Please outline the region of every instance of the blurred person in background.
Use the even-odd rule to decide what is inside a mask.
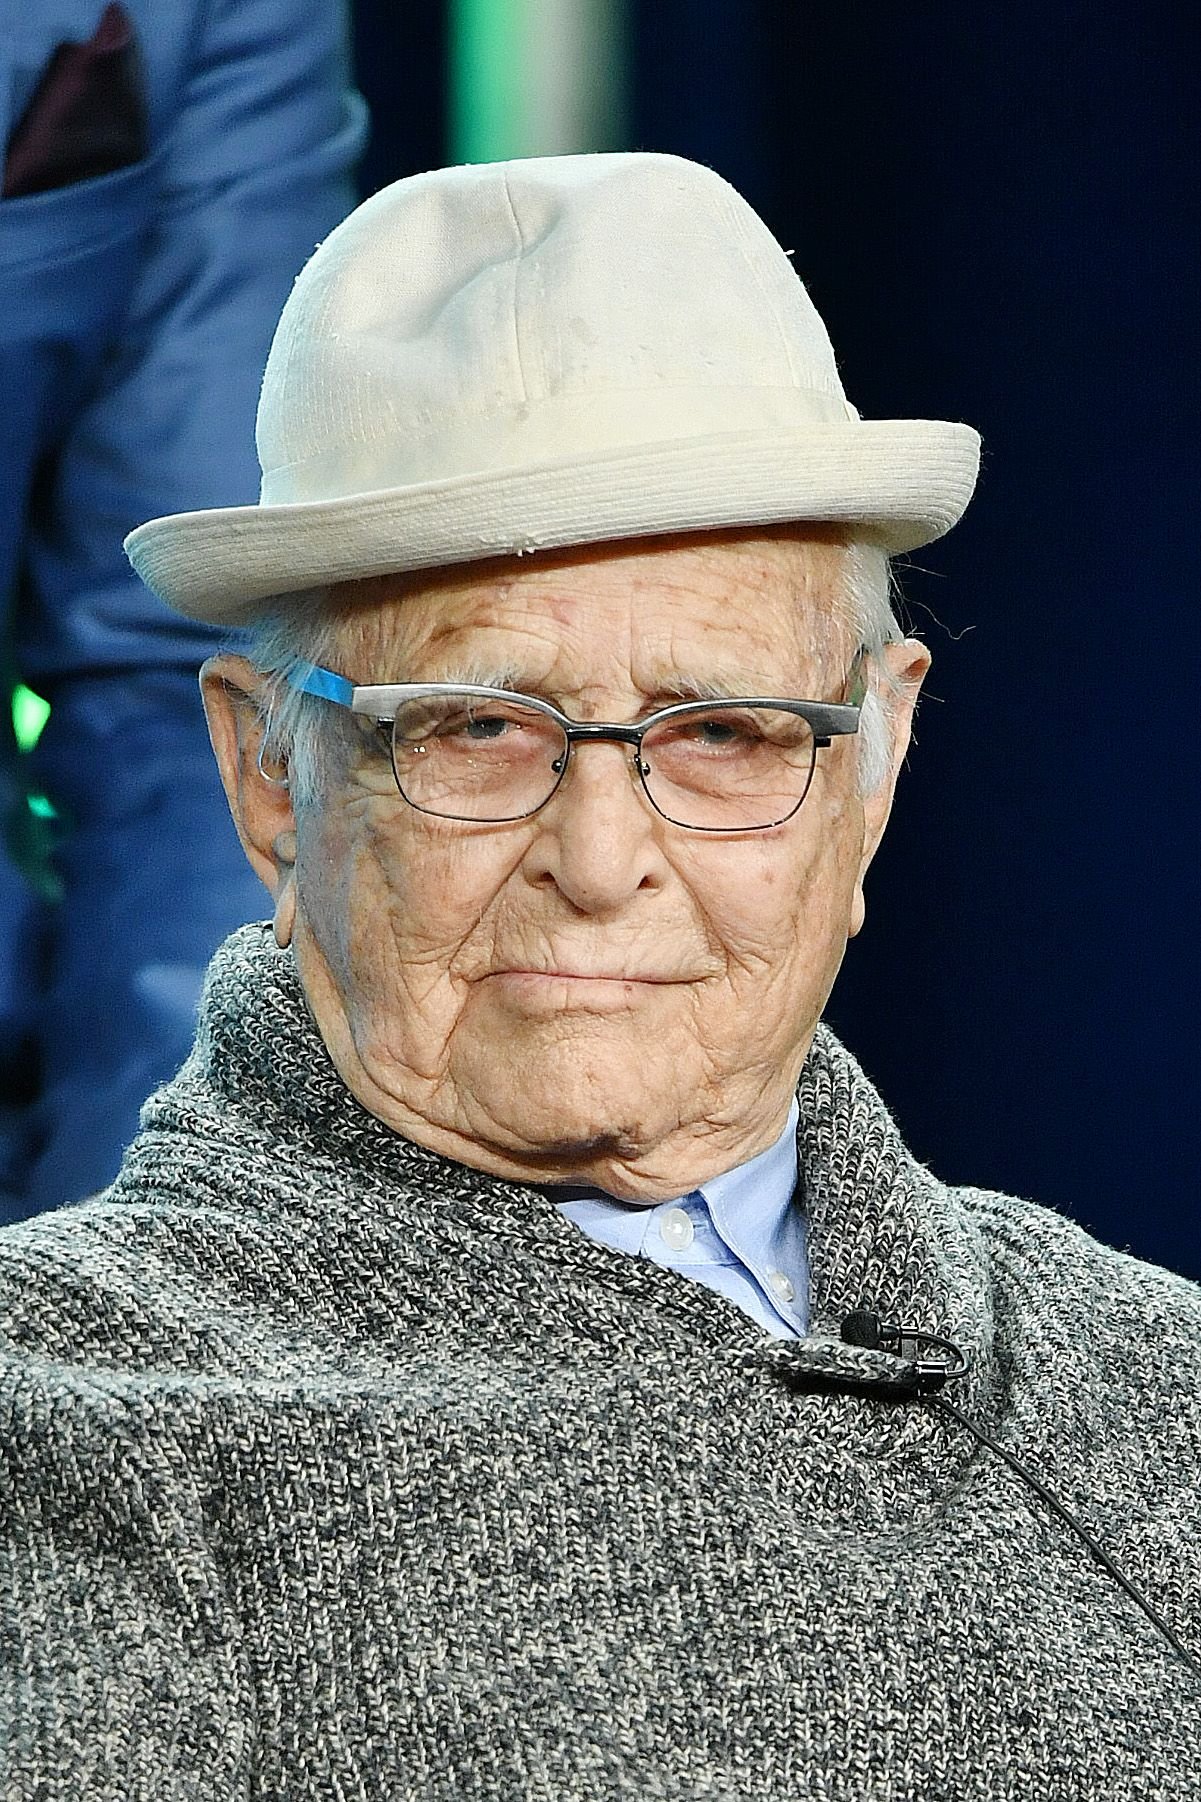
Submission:
[[[122,536],[148,513],[252,500],[258,488],[250,426],[272,328],[297,270],[353,203],[351,172],[365,136],[362,104],[350,89],[342,0],[124,0],[38,0],[9,17],[0,36],[0,143],[4,148],[0,228],[0,615],[5,723],[0,758],[6,849],[0,853],[0,1221],[51,1208],[101,1188],[114,1174],[146,1093],[179,1065],[191,1041],[201,974],[216,943],[261,910],[212,768],[195,674],[216,640],[211,630],[166,611],[134,578],[121,551]],[[11,688],[19,680],[51,703],[49,722],[31,755],[19,756],[8,723]],[[48,828],[29,809],[29,795],[46,797],[56,816]]]

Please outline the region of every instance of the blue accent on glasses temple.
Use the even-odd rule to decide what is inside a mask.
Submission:
[[[289,686],[298,691],[319,697],[348,707],[352,705],[355,686],[347,679],[333,672],[315,665],[309,665],[305,671],[295,670],[288,677]]]

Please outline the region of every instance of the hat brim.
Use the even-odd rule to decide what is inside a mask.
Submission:
[[[744,432],[649,444],[526,468],[470,473],[447,480],[309,502],[224,508],[171,515],[149,521],[130,534],[124,546],[139,576],[164,602],[191,618],[232,627],[252,622],[274,600],[289,593],[357,578],[477,561],[500,555],[700,530],[796,522],[846,523],[893,554],[910,551],[943,535],[958,521],[973,493],[979,463],[980,437],[965,424],[927,420],[823,422],[786,435]]]

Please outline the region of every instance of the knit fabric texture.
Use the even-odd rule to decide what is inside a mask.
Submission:
[[[800,1085],[799,1154],[811,1254],[811,1337],[773,1342],[727,1300],[675,1273],[593,1244],[539,1192],[446,1160],[400,1138],[359,1106],[336,1075],[306,1008],[291,955],[247,927],[213,961],[195,1052],[177,1079],[151,1099],[119,1180],[103,1198],[0,1234],[0,1792],[7,1802],[617,1802],[1064,1802],[1194,1798],[1201,1691],[1188,1668],[1078,1539],[1001,1460],[898,1381],[899,1359],[839,1343],[839,1320],[856,1308],[948,1336],[972,1354],[953,1400],[1056,1490],[1198,1657],[1201,1653],[1201,1289],[1098,1245],[1062,1218],[1021,1200],[944,1186],[909,1156],[876,1093],[830,1033],[819,1030]]]

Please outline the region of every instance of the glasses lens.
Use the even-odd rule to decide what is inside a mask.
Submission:
[[[816,745],[811,727],[798,714],[747,703],[704,705],[673,715],[644,736],[642,778],[652,802],[668,819],[683,826],[709,830],[751,830],[780,823],[796,812],[805,798],[814,767]]]
[[[518,702],[452,691],[407,700],[398,710],[393,727],[393,764],[400,792],[413,807],[436,816],[488,823],[519,819],[536,810],[549,798],[559,779],[567,746],[564,732],[550,716]]]

